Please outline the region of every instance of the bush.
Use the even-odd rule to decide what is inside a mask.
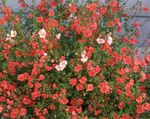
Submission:
[[[144,67],[147,66],[150,60],[150,54],[140,60],[133,50],[134,46],[137,42],[137,34],[138,28],[134,23],[130,29],[134,32],[125,31],[131,35],[117,35],[121,32],[122,28],[127,28],[128,26],[120,21],[120,17],[125,14],[122,13],[123,9],[122,1],[112,0],[104,4],[96,2],[87,2],[79,6],[76,2],[63,2],[63,0],[50,0],[52,1],[41,0],[37,6],[29,7],[21,0],[20,3],[23,9],[30,11],[22,20],[21,16],[24,14],[11,15],[11,11],[8,7],[4,7],[3,9],[6,15],[0,19],[1,28],[0,31],[1,36],[0,53],[0,107],[0,113],[3,118],[33,118],[48,119],[52,118],[63,119],[69,118],[76,119],[98,118],[101,119],[132,119],[137,118],[144,112],[150,110],[150,104],[147,102],[148,98],[145,91],[144,81],[149,78],[149,75],[144,72]]]

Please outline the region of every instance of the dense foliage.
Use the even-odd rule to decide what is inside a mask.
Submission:
[[[13,15],[8,7],[4,6],[3,10],[5,14],[0,20],[0,104],[0,113],[2,117],[6,119],[13,118],[48,119],[91,119],[94,117],[98,119],[138,119],[143,112],[150,110],[150,104],[147,102],[148,98],[145,91],[144,81],[149,78],[149,74],[144,73],[144,67],[147,66],[150,60],[150,55],[145,56],[143,59],[138,59],[137,54],[138,51],[133,51],[134,46],[137,42],[138,30],[139,23],[130,24],[131,26],[127,33],[132,31],[132,34],[127,35],[118,35],[123,28],[127,30],[128,26],[120,21],[121,16],[128,16],[127,12],[123,13],[122,1],[118,0],[110,0],[104,4],[100,2],[86,2],[80,5],[75,2],[65,2],[62,0],[40,0],[37,6],[28,7],[23,0],[19,0],[20,5],[25,9],[29,11],[23,20],[21,16],[24,14]]]

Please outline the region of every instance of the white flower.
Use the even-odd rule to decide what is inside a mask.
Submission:
[[[57,37],[55,38],[60,39],[61,35],[60,33],[55,36]]]
[[[88,58],[86,55],[86,51],[85,50],[81,52],[81,58],[82,56],[81,61],[82,62],[84,63],[87,62]]]
[[[42,38],[46,38],[46,33],[45,29],[41,29],[38,33],[41,39]]]
[[[62,71],[66,68],[67,62],[68,61],[64,60],[60,62],[60,64],[55,66],[56,70],[58,71]]]
[[[10,34],[7,34],[6,41],[7,41],[11,42],[9,43],[13,45],[16,43],[15,40],[12,39]]]
[[[16,37],[17,33],[16,31],[12,30],[11,29],[11,34],[9,35],[13,38]]]
[[[86,63],[88,59],[87,55],[86,57],[82,57],[81,60],[81,62],[85,63],[85,61]]]
[[[113,38],[112,40],[111,35],[110,37],[109,35],[107,40],[109,45],[111,45],[113,42]]]
[[[68,61],[64,60],[60,62],[60,66],[66,67],[67,63],[67,62]]]
[[[57,71],[63,71],[64,67],[59,65],[56,65],[55,67]]]
[[[98,44],[102,44],[105,43],[105,40],[101,38],[97,38],[96,40]]]

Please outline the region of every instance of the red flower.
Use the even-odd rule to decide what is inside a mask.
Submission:
[[[82,105],[84,101],[84,100],[80,98],[78,99],[77,100],[78,105]]]
[[[44,116],[45,115],[49,113],[46,107],[45,109],[44,107],[43,112]]]
[[[93,12],[92,18],[95,20],[98,20],[99,16],[100,15],[96,12]]]
[[[84,88],[84,86],[83,85],[79,83],[80,84],[77,84],[76,88],[78,91],[82,91]]]
[[[142,71],[141,74],[141,78],[139,80],[140,82],[144,82],[147,78],[146,74],[144,74],[146,73]]]
[[[41,96],[41,95],[40,91],[35,91],[31,93],[32,99],[35,100],[39,97]]]
[[[26,108],[21,108],[20,111],[20,115],[23,116],[27,114],[27,112]]]
[[[117,83],[119,83],[120,84],[125,82],[124,78],[119,77],[117,78],[116,79]]]
[[[71,13],[76,12],[76,8],[75,4],[69,4],[69,10]]]
[[[27,80],[28,76],[28,73],[22,73],[24,74],[20,74],[17,78],[19,81],[23,81]]]
[[[82,65],[78,64],[79,65],[75,66],[74,71],[78,73],[79,72],[82,70]]]
[[[81,84],[85,84],[87,82],[87,78],[84,76],[80,78],[79,81]]]
[[[64,99],[60,99],[59,102],[60,104],[64,104],[65,105],[69,102],[67,98],[62,98]]]
[[[89,76],[93,77],[97,75],[100,71],[100,68],[101,67],[97,66],[93,68],[88,72]]]
[[[44,79],[45,79],[45,75],[43,75],[41,74],[38,78],[37,80],[40,81]]]
[[[77,82],[77,79],[73,78],[72,77],[69,81],[69,84],[72,86],[76,86]]]
[[[55,106],[56,105],[52,104],[49,106],[50,110],[55,110]]]
[[[100,83],[98,87],[100,88],[100,92],[103,94],[109,94],[111,89],[108,83],[109,82],[104,82]]]
[[[54,19],[53,21],[52,19],[52,25],[53,27],[57,27],[58,25],[58,21]]]
[[[143,100],[142,96],[138,96],[140,97],[136,98],[136,102],[140,104],[140,102],[141,104]]]
[[[1,18],[0,19],[0,25],[5,24],[10,18],[11,14],[11,10],[7,7],[5,6],[3,9],[3,10],[5,14],[6,15]]]
[[[96,110],[95,113],[95,115],[99,115],[102,111],[100,110]]]
[[[55,100],[60,96],[56,93],[54,94],[50,97],[54,100]]]
[[[97,5],[99,4],[96,3],[91,3],[93,4],[88,4],[86,7],[87,9],[91,11],[95,11],[97,9]]]
[[[54,10],[50,10],[48,16],[54,16]]]
[[[29,105],[31,102],[30,98],[26,96],[26,97],[23,98],[23,102],[25,105]]]
[[[93,91],[94,89],[94,88],[93,84],[88,84],[86,90],[87,91]]]
[[[100,15],[106,14],[105,13],[107,12],[107,8],[106,7],[102,7],[99,9]]]
[[[123,109],[123,105],[124,105],[122,101],[121,101],[118,106],[119,109]]]
[[[88,109],[91,113],[93,111],[93,107],[90,105],[89,104]]]
[[[52,67],[50,66],[45,66],[45,68],[47,71],[51,71],[52,69]]]
[[[42,23],[43,21],[43,17],[39,17],[36,19],[38,23]]]
[[[91,30],[88,29],[84,31],[83,35],[84,37],[89,38],[92,34]]]
[[[56,4],[55,0],[51,0],[50,3],[51,8],[52,7],[56,7],[57,4]]]
[[[114,25],[115,25],[113,21],[109,21],[108,23],[108,27],[114,27]]]

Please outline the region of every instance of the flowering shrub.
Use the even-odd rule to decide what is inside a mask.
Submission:
[[[133,51],[133,45],[137,43],[136,36],[137,36],[138,26],[135,27],[135,32],[131,35],[121,36],[117,35],[124,26],[120,20],[122,8],[120,0],[111,0],[104,4],[97,2],[87,2],[83,5],[79,6],[74,2],[65,2],[62,0],[50,0],[52,1],[41,0],[36,7],[30,9],[24,22],[19,15],[11,15],[11,11],[8,7],[4,7],[5,16],[0,19],[1,28],[0,26],[0,66],[0,113],[3,118],[25,118],[36,119],[34,118],[45,119],[55,118],[60,119],[90,119],[94,117],[101,119],[138,119],[143,112],[150,110],[150,105],[147,101],[148,98],[145,91],[144,82],[150,76],[144,72],[143,68],[148,65],[150,59],[150,55],[145,56],[142,60],[138,58]],[[19,0],[20,5],[26,10],[27,6],[23,0]]]

